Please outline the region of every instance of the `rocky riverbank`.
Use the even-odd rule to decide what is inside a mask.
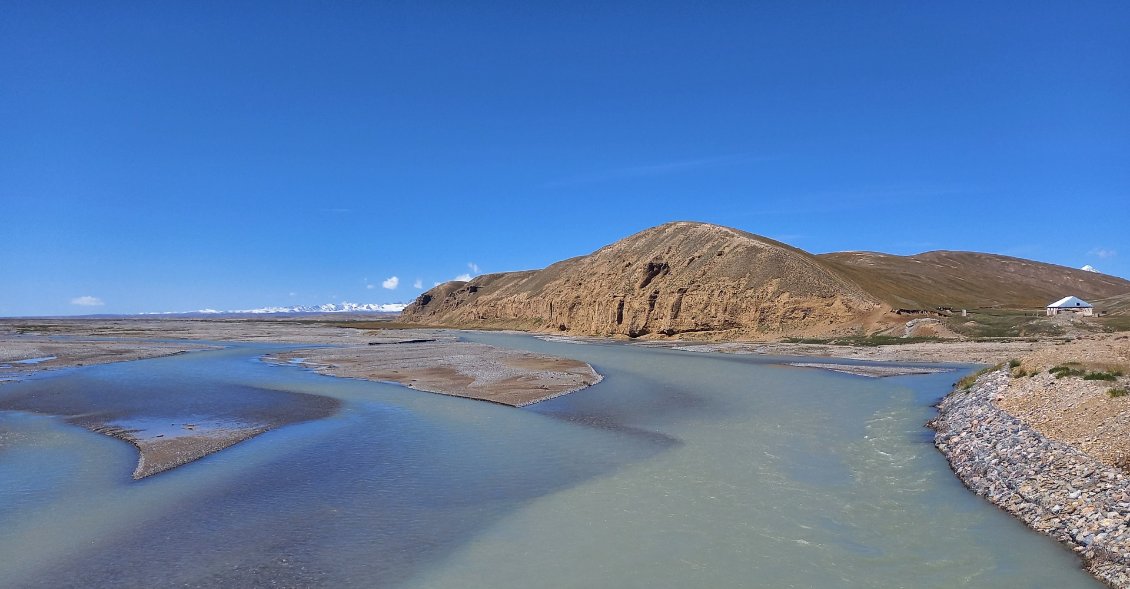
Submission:
[[[1122,469],[1104,464],[1070,445],[1049,439],[997,406],[995,402],[1009,385],[1009,371],[1003,368],[983,375],[967,390],[956,390],[939,403],[939,416],[929,424],[936,431],[935,445],[948,459],[953,470],[968,488],[1015,516],[1029,526],[1066,544],[1083,558],[1086,568],[1101,581],[1113,587],[1130,588],[1130,480]]]

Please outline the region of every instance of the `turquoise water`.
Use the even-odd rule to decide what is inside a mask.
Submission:
[[[563,587],[1095,587],[1067,550],[1027,529],[960,486],[922,428],[956,373],[876,380],[780,364],[781,359],[702,354],[619,345],[575,345],[512,335],[473,333],[468,339],[590,361],[606,378],[598,386],[523,409],[411,391],[398,386],[321,376],[293,366],[268,366],[255,358],[285,346],[249,345],[144,361],[92,367],[0,386],[0,400],[83,396],[92,407],[110,401],[122,415],[150,417],[188,411],[224,419],[245,419],[273,397],[287,405],[329,396],[341,405],[329,416],[279,428],[183,467],[139,481],[129,479],[137,458],[132,446],[67,423],[78,406],[55,402],[0,413],[0,585],[26,587],[152,586]]]

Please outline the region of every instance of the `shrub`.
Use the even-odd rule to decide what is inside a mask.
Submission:
[[[958,380],[955,384],[956,387],[962,390],[966,390],[970,389],[979,377],[987,373],[1001,368],[1004,364],[1000,364],[993,366],[984,368],[972,374],[966,376]]]
[[[1048,370],[1049,373],[1054,375],[1058,379],[1069,376],[1084,376],[1085,372],[1081,369],[1072,367],[1070,364],[1060,364]]]
[[[1018,359],[1010,359],[1008,363],[1009,367],[1012,368],[1016,368],[1020,366],[1022,362]]]
[[[1028,372],[1021,368],[1016,368],[1018,369],[1013,370],[1011,374],[1012,378],[1021,378],[1029,376]]]
[[[1107,392],[1111,398],[1115,398],[1130,395],[1130,391],[1126,389],[1122,388],[1110,388]]]
[[[1115,381],[1122,374],[1117,371],[1092,371],[1094,372],[1089,372],[1083,376],[1083,380],[1088,380],[1095,381],[1099,380],[1104,381]]]

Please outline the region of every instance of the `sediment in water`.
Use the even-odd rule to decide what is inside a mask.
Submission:
[[[947,458],[954,472],[968,488],[1016,517],[1032,528],[1064,543],[1084,559],[1085,568],[1097,578],[1112,587],[1130,588],[1130,480],[1122,470],[1104,464],[1073,447],[1047,438],[997,406],[994,401],[1008,385],[1009,375],[1006,368],[984,374],[967,390],[955,390],[938,404],[939,416],[928,424],[936,431],[935,445]]]

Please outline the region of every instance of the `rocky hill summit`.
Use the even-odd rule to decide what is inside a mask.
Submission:
[[[544,269],[482,275],[468,282],[452,281],[428,290],[402,312],[402,321],[449,327],[524,329],[590,335],[639,337],[699,334],[713,339],[752,336],[802,336],[819,337],[878,332],[906,322],[905,311],[927,313],[951,307],[1002,307],[1039,309],[1047,302],[1071,293],[1106,298],[1130,292],[1130,281],[1091,272],[1003,256],[965,252],[933,252],[911,256],[856,252],[815,255],[774,240],[731,228],[696,222],[674,222],[647,229],[586,255],[559,262]]]
[[[542,270],[482,275],[468,282],[450,282],[426,292],[401,313],[404,320],[439,325],[507,327],[635,337],[653,334],[671,335],[691,332],[741,330],[763,333],[821,332],[843,326],[879,308],[881,302],[812,254],[773,240],[734,229],[704,223],[674,222],[645,230],[584,256],[556,263]]]

